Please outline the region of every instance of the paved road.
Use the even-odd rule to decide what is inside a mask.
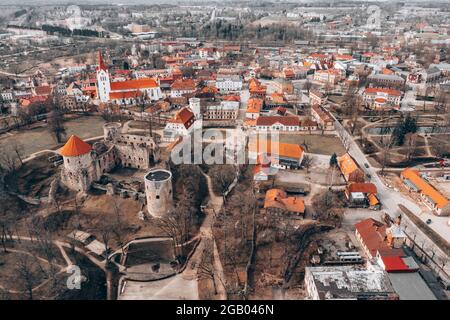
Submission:
[[[336,127],[339,134],[343,136],[348,135],[351,142],[349,152],[351,155],[366,172],[371,175],[371,182],[375,184],[377,188],[379,199],[389,215],[394,218],[400,214],[401,212],[398,205],[402,204],[421,219],[423,220],[430,216],[437,222],[439,217],[434,216],[430,213],[425,212],[415,203],[401,194],[401,193],[387,187],[378,175],[376,168],[372,167],[362,151],[354,140],[338,121],[336,121]],[[404,214],[402,213],[403,223],[406,228],[406,233],[410,235],[413,233],[417,234],[416,239],[416,243],[427,243],[426,247],[435,247],[436,253],[437,256],[448,261],[448,257],[443,251],[436,247],[426,234],[416,227],[414,223]],[[439,228],[439,223],[432,223],[430,227],[448,241],[450,241],[450,228]],[[450,264],[449,262],[445,268],[445,273],[450,274]],[[366,169],[364,164],[369,165]]]

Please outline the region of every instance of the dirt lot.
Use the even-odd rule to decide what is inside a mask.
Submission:
[[[281,134],[280,137],[281,142],[290,143],[295,143],[300,144],[304,146],[307,145],[307,152],[311,153],[331,155],[335,152],[338,156],[346,152],[339,138],[335,136],[325,135],[294,134]]]

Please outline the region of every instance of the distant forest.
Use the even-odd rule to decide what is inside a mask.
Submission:
[[[56,33],[65,36],[76,36],[97,37],[102,37],[102,33],[94,30],[86,29],[76,29],[70,30],[70,29],[57,26],[49,25],[42,25],[42,30],[47,32],[49,34],[54,34]]]
[[[199,31],[193,26],[183,26],[180,31],[183,36],[190,37],[200,35],[207,39],[240,40],[253,40],[276,41],[310,40],[313,36],[312,31],[291,25],[287,25],[273,24],[265,26],[244,25],[239,23],[232,23],[221,21],[220,20],[203,26]]]

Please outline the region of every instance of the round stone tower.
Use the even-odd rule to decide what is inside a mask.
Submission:
[[[170,171],[163,169],[152,169],[146,174],[144,179],[145,183],[145,188],[147,203],[147,209],[150,215],[154,217],[163,217],[167,214],[170,209],[172,205],[172,175]]]
[[[118,134],[120,134],[121,130],[121,124],[117,122],[108,122],[110,123],[106,123],[103,125],[104,139],[106,141],[114,141]]]
[[[92,148],[91,145],[85,142],[75,135],[72,135],[63,147],[59,149],[59,153],[63,158],[63,169],[61,172],[61,177],[64,184],[70,188],[79,191],[85,191],[89,189],[90,185],[96,178],[92,172],[92,159],[91,152]]]

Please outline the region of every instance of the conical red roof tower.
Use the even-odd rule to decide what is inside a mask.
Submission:
[[[92,149],[91,145],[85,142],[78,137],[74,135],[72,135],[66,143],[59,151],[60,155],[67,157],[74,157],[78,156],[83,155],[90,152]]]

